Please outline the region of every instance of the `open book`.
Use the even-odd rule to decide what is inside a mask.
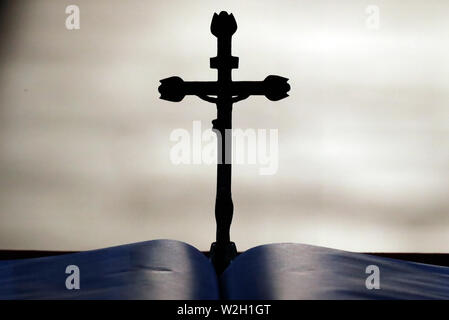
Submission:
[[[175,240],[155,240],[103,249],[43,258],[0,261],[0,299],[201,299],[449,299],[449,268],[403,261],[301,244],[269,244],[250,249],[238,256],[221,276],[217,276],[211,263],[205,255],[190,245]],[[370,282],[377,271],[377,284]]]

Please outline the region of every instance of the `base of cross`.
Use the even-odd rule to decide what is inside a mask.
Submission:
[[[234,242],[230,242],[222,243],[212,242],[211,246],[209,258],[214,266],[217,275],[219,275],[228,267],[231,262],[237,255],[237,251],[236,246]]]

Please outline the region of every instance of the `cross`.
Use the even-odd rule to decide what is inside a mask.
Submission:
[[[223,11],[218,16],[215,12],[211,23],[211,32],[217,39],[217,56],[210,59],[210,68],[217,69],[218,75],[217,81],[184,81],[179,77],[172,77],[161,80],[161,84],[158,89],[161,95],[161,99],[179,103],[187,95],[194,95],[208,102],[216,104],[217,108],[217,119],[212,121],[214,131],[217,135],[218,150],[217,155],[217,184],[215,210],[215,215],[217,227],[216,234],[216,240],[211,247],[211,259],[218,273],[222,272],[236,255],[235,244],[230,241],[230,230],[233,214],[233,204],[231,194],[232,109],[233,103],[243,100],[253,95],[264,95],[270,100],[275,101],[285,98],[290,88],[286,78],[270,75],[262,81],[232,81],[232,69],[238,69],[239,58],[231,54],[232,37],[237,29],[237,24],[233,15]]]

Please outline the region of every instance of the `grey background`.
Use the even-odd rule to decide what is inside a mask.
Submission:
[[[175,105],[158,99],[158,80],[177,74],[188,80],[214,80],[217,73],[209,68],[209,58],[216,55],[216,42],[209,29],[212,14],[225,9],[235,14],[239,28],[234,38],[233,54],[240,57],[240,69],[234,72],[235,80],[262,80],[268,74],[287,75],[292,86],[289,98],[275,103],[260,97],[251,98],[234,106],[234,126],[240,128],[274,128],[279,130],[279,170],[275,176],[260,176],[256,165],[236,165],[233,172],[234,219],[231,236],[240,250],[271,242],[297,242],[357,251],[402,251],[449,252],[449,59],[447,1],[226,1],[78,1],[9,1],[2,9],[0,77],[0,249],[38,249],[81,250],[159,238],[179,239],[206,250],[214,239],[215,166],[202,165],[174,165],[169,161],[170,133],[177,128],[191,129],[193,120],[201,120],[205,129],[215,117],[215,107],[192,96]],[[69,31],[65,29],[65,7],[71,4],[79,5],[81,12],[81,30]],[[367,5],[378,5],[380,9],[380,30],[374,31],[365,27]]]

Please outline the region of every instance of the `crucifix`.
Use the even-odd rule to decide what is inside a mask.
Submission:
[[[219,275],[226,268],[237,253],[235,245],[230,239],[230,230],[233,214],[233,204],[231,194],[232,136],[232,107],[234,103],[241,101],[253,95],[264,95],[270,100],[275,101],[285,98],[290,88],[286,78],[270,75],[262,81],[232,81],[232,69],[238,69],[239,58],[232,56],[231,51],[232,37],[237,29],[237,24],[233,15],[223,11],[218,15],[214,14],[211,24],[211,32],[217,39],[217,56],[210,59],[210,68],[217,69],[218,75],[217,81],[184,81],[179,77],[172,77],[161,80],[161,84],[158,89],[161,95],[161,99],[174,102],[179,102],[187,95],[194,95],[208,102],[216,104],[217,110],[217,119],[212,121],[213,130],[217,135],[217,183],[215,209],[216,228],[216,242],[212,243],[210,257]]]

